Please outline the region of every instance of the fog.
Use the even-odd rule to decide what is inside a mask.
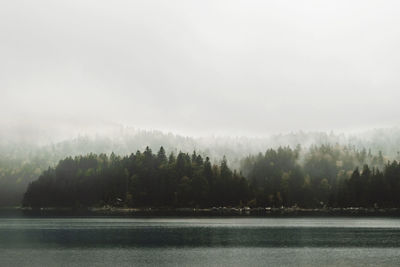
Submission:
[[[344,132],[399,125],[399,112],[400,32],[399,1],[151,1],[19,1],[3,0],[0,4],[0,120],[2,136],[58,141],[82,134],[104,132],[121,126],[139,129],[156,130],[191,136],[225,135],[230,136],[264,136],[295,131],[329,131]]]

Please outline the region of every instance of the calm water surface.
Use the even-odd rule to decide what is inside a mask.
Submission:
[[[322,265],[339,266],[349,265],[392,266],[400,266],[400,219],[380,218],[222,218],[0,218],[0,265],[5,266],[133,266],[154,265],[187,266],[191,265],[204,266],[267,266],[318,266]]]

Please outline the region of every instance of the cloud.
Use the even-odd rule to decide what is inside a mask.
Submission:
[[[5,0],[0,5],[0,123],[32,123],[35,127],[46,128],[46,123],[69,125],[72,129],[82,124],[99,125],[103,122],[121,124],[141,128],[166,130],[193,135],[220,133],[230,135],[260,135],[285,131],[345,129],[399,125],[397,100],[400,95],[398,75],[400,68],[400,35],[398,9],[400,4],[396,1],[337,1],[331,2],[309,1],[51,1],[17,1]]]

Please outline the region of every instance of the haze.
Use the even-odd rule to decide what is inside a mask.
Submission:
[[[19,1],[3,0],[0,4],[0,125],[5,132],[11,127],[20,127],[24,134],[32,132],[38,134],[53,128],[65,133],[78,129],[82,132],[112,125],[121,125],[145,129],[156,129],[194,136],[212,134],[263,136],[267,134],[300,130],[313,131],[337,130],[348,131],[356,129],[399,125],[400,45],[399,1],[113,1]]]

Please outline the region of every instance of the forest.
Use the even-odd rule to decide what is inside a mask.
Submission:
[[[287,146],[268,150],[257,155],[250,155],[241,160],[239,172],[230,168],[225,157],[217,163],[199,153],[169,153],[162,147],[155,153],[148,147],[143,151],[138,151],[128,156],[121,156],[114,154],[88,154],[83,156],[67,157],[59,162],[55,167],[51,167],[42,173],[38,179],[30,183],[23,199],[23,205],[27,207],[87,207],[98,206],[145,207],[217,207],[222,206],[241,207],[245,206],[256,207],[287,207],[296,206],[308,208],[322,207],[397,207],[400,203],[400,164],[396,161],[387,161],[381,153],[375,155],[369,151],[337,145],[318,145],[305,150],[298,146],[293,149]]]
[[[378,129],[355,135],[349,135],[319,132],[302,132],[274,135],[262,138],[246,137],[189,137],[156,131],[150,131],[127,128],[121,129],[117,128],[110,135],[102,134],[94,136],[86,135],[68,139],[52,140],[51,136],[41,135],[42,140],[31,136],[20,139],[17,130],[7,136],[6,131],[0,132],[0,207],[19,207],[29,184],[37,179],[48,167],[55,168],[59,161],[68,157],[74,157],[93,153],[98,155],[103,154],[109,155],[113,152],[117,155],[124,156],[138,150],[143,151],[147,146],[156,152],[162,145],[168,153],[173,152],[176,156],[180,151],[191,154],[194,150],[204,158],[209,157],[212,165],[219,164],[225,155],[230,168],[241,172],[248,179],[251,164],[250,157],[254,161],[260,151],[265,152],[268,148],[276,150],[280,147],[289,146],[293,148],[301,144],[298,157],[296,161],[301,167],[306,166],[306,171],[310,172],[311,166],[317,166],[319,160],[329,167],[320,167],[318,176],[329,177],[331,187],[331,179],[344,176],[348,178],[357,166],[361,170],[366,163],[371,168],[383,170],[387,161],[400,160],[400,155],[398,149],[400,145],[400,128]],[[312,171],[308,175],[313,176],[316,174]],[[315,149],[323,145],[325,149]],[[377,160],[380,154],[380,165]]]
[[[220,165],[212,165],[208,157],[204,159],[195,153],[191,155],[183,153],[166,155],[165,151],[162,146],[157,154],[153,154],[150,148],[146,148],[143,152],[138,152],[127,157],[119,157],[112,153],[109,157],[104,154],[97,155],[91,154],[82,157],[68,158],[61,161],[55,168],[51,168],[44,172],[37,181],[31,183],[25,195],[23,202],[25,206],[42,207],[59,207],[105,205],[117,205],[121,203],[128,206],[179,206],[242,205],[248,201],[251,195],[247,182],[243,176],[235,171],[230,171],[225,158]]]

